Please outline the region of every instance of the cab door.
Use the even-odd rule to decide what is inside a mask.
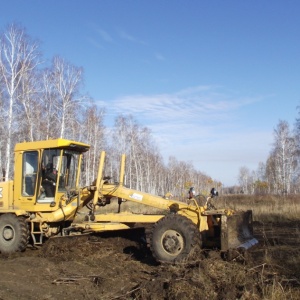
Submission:
[[[14,207],[16,208],[25,209],[31,206],[36,202],[37,194],[39,189],[37,188],[40,182],[39,177],[39,151],[25,151],[19,153],[16,158],[15,163],[15,175],[14,200]]]

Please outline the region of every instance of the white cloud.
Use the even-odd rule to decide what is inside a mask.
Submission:
[[[113,42],[113,38],[111,36],[108,32],[102,29],[97,29],[97,31],[101,38],[106,42]]]
[[[165,57],[160,53],[155,53],[155,58],[160,61],[164,61],[165,59]]]
[[[95,47],[99,49],[104,49],[104,48],[101,43],[100,43],[96,40],[93,38],[87,38],[88,42]]]
[[[102,46],[101,42],[109,43],[113,43],[114,41],[111,35],[105,30],[101,28],[94,24],[90,24],[90,26],[92,29],[92,38],[91,36],[87,38],[88,42],[95,47],[99,49],[104,49],[103,44]]]
[[[132,35],[125,31],[120,29],[121,30],[118,30],[120,38],[122,38],[123,39],[131,42],[140,44],[145,45],[146,43],[142,40]]]
[[[145,119],[155,122],[160,121],[167,123],[176,120],[177,123],[181,121],[185,123],[194,118],[193,122],[198,121],[215,119],[220,120],[228,119],[228,114],[242,107],[261,100],[260,98],[238,98],[224,93],[218,92],[216,87],[212,86],[201,86],[193,88],[186,89],[173,94],[143,95],[133,95],[121,97],[114,100],[113,101],[112,109],[117,113],[125,113],[141,116]]]
[[[272,136],[271,132],[261,132],[259,128],[255,128],[255,123],[250,130],[244,122],[245,120],[239,118],[239,109],[254,105],[257,101],[262,101],[264,97],[238,97],[235,93],[226,91],[219,86],[198,86],[179,91],[173,94],[145,95],[135,95],[121,97],[109,102],[111,116],[116,116],[120,114],[131,114],[141,124],[151,129],[153,134],[164,157],[175,156],[178,160],[191,161],[197,169],[228,185],[236,184],[238,172],[241,166],[247,166],[251,169],[255,169],[260,161],[265,161],[269,150]]]

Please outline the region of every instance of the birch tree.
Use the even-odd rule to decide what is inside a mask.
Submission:
[[[48,98],[49,101],[53,101],[54,110],[56,119],[59,126],[58,131],[59,137],[74,138],[72,130],[80,118],[79,109],[87,100],[87,98],[80,94],[80,87],[82,83],[83,70],[70,64],[60,57],[54,58],[50,77],[49,78],[52,85],[51,94],[51,98]]]
[[[48,68],[49,69],[44,69],[41,75],[41,97],[43,100],[42,111],[43,109],[43,124],[41,134],[40,133],[41,139],[47,140],[51,138],[59,137],[59,125],[57,115],[56,100],[57,102],[55,91],[53,84],[52,75],[52,70]]]
[[[239,183],[242,189],[242,191],[244,194],[248,194],[249,192],[250,174],[250,169],[244,166],[239,169],[239,175],[238,177]]]
[[[4,127],[2,126],[0,126],[0,181],[3,181],[5,176],[3,173],[4,167],[3,169],[2,159],[4,147],[3,143],[4,139]],[[3,116],[4,116],[3,104],[3,100],[1,86],[1,81],[0,84],[0,117],[4,120]]]
[[[131,188],[138,188],[139,184],[138,163],[137,158],[138,144],[139,126],[136,121],[132,116],[125,116],[121,115],[116,118],[113,133],[113,147],[115,150],[115,160],[118,161],[121,154],[126,154],[126,168],[125,181],[127,185]]]
[[[84,181],[86,185],[91,184],[97,176],[97,167],[99,163],[99,157],[101,150],[104,150],[106,145],[105,136],[105,128],[103,124],[104,116],[104,109],[99,108],[95,105],[90,106],[92,107],[87,108],[82,126],[82,140],[91,146],[85,157],[85,175]]]
[[[115,170],[114,175],[118,177],[119,175],[118,166],[113,162],[118,162],[122,153],[126,154],[126,163],[125,182],[129,187],[156,194],[163,191],[161,177],[161,173],[164,168],[162,160],[156,147],[149,129],[138,124],[136,120],[131,116],[125,116],[121,115],[116,118],[112,136],[111,146],[110,147],[112,152],[110,161],[112,170]]]
[[[5,32],[0,35],[0,73],[4,103],[3,107],[5,112],[4,119],[6,120],[2,124],[5,128],[6,135],[4,141],[4,146],[5,152],[4,154],[6,181],[11,174],[10,168],[11,164],[12,143],[13,135],[16,131],[18,127],[15,122],[16,118],[16,108],[17,102],[21,95],[19,92],[21,83],[25,76],[36,68],[39,62],[38,44],[30,40],[30,39],[26,34],[24,29],[13,24],[14,25],[9,26]]]
[[[41,131],[43,133],[45,129],[44,122],[44,104],[40,96],[40,89],[38,71],[32,69],[32,72],[29,72],[23,76],[20,85],[18,101],[19,105],[17,107],[17,120],[19,128],[18,133],[20,140],[32,141],[42,139]]]
[[[255,181],[255,193],[260,194],[265,194],[269,192],[270,192],[270,186],[267,175],[267,167],[265,163],[261,162],[259,162],[257,170],[255,173],[256,180]]]
[[[296,139],[291,133],[289,128],[289,124],[285,121],[279,121],[279,123],[274,130],[274,136],[273,153],[274,165],[276,177],[276,181],[282,193],[290,193],[290,189],[292,180],[297,166],[296,161]]]

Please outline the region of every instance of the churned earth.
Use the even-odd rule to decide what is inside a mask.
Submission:
[[[260,242],[258,246],[234,260],[229,262],[222,260],[219,253],[215,251],[196,253],[192,253],[189,259],[179,264],[160,264],[154,260],[144,239],[144,228],[139,228],[126,231],[69,237],[52,238],[39,248],[35,249],[29,247],[25,252],[8,255],[0,255],[0,299],[37,299],[41,300],[54,299],[195,299],[300,299],[300,224],[294,223],[277,224],[271,223],[266,224],[258,223],[254,224],[255,235]]]

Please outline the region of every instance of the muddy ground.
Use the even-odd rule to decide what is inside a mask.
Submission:
[[[150,252],[141,239],[145,230],[139,229],[93,235],[57,238],[50,239],[39,249],[28,248],[25,252],[6,256],[0,254],[0,299],[37,299],[41,300],[54,299],[210,299],[300,299],[300,225],[296,223],[274,224],[254,223],[255,234],[260,242],[259,246],[234,261],[228,262],[221,259],[219,253],[215,251],[194,254],[189,260],[178,265],[162,265],[155,262]]]

